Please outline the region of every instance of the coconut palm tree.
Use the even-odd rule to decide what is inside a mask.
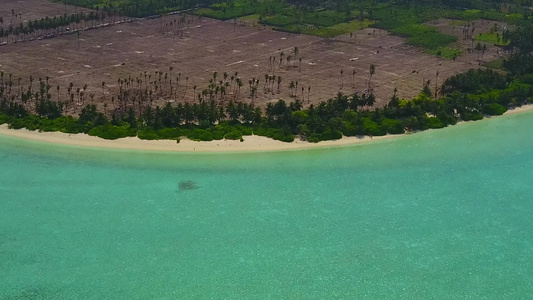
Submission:
[[[369,68],[369,75],[370,73],[368,83],[368,88],[370,88],[370,82],[372,78],[372,77],[375,73],[376,70],[376,66],[373,64],[371,64]]]

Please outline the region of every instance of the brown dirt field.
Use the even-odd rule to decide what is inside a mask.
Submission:
[[[477,66],[476,54],[467,54],[454,61],[424,54],[421,50],[404,45],[404,39],[389,35],[385,32],[368,28],[356,33],[357,41],[350,43],[348,36],[340,36],[334,39],[325,39],[313,36],[297,35],[243,26],[235,26],[230,22],[224,22],[211,19],[186,16],[191,22],[186,30],[183,38],[161,32],[161,19],[144,20],[81,32],[81,46],[78,51],[76,35],[60,36],[50,39],[11,44],[0,47],[0,70],[13,74],[14,82],[20,77],[27,83],[30,74],[36,78],[50,76],[52,98],[57,98],[56,85],[61,85],[61,100],[66,100],[66,88],[71,81],[74,85],[74,90],[88,84],[87,94],[94,94],[96,102],[102,103],[102,81],[106,82],[106,99],[109,103],[112,95],[117,93],[117,78],[137,77],[146,70],[151,75],[156,71],[169,72],[169,65],[174,67],[172,74],[174,81],[181,72],[181,81],[176,101],[193,101],[193,84],[198,86],[197,93],[207,86],[214,71],[218,72],[220,81],[223,71],[231,75],[238,72],[244,83],[239,99],[248,99],[248,80],[254,77],[260,80],[256,104],[263,104],[281,98],[289,101],[289,81],[299,81],[298,95],[301,99],[301,86],[305,89],[305,103],[308,104],[307,87],[311,85],[310,102],[314,103],[331,98],[339,92],[350,94],[356,91],[363,92],[367,86],[370,63],[377,66],[371,84],[380,106],[385,104],[397,87],[399,97],[414,97],[421,91],[423,80],[431,79],[434,85],[436,71],[439,71],[439,82],[448,77]],[[269,71],[269,56],[278,57],[281,50],[287,55],[297,46],[302,60],[300,73],[297,67],[276,67],[273,73]],[[264,77],[266,73],[282,77],[281,94],[264,93],[263,88]],[[168,22],[180,16],[167,16],[162,22]],[[169,97],[155,101],[159,105],[167,101]],[[340,71],[344,71],[342,89]],[[355,69],[355,87],[351,76]],[[189,77],[186,88],[184,77]],[[490,58],[487,52],[485,60]]]
[[[0,15],[4,20],[3,25],[5,29],[12,22],[16,25],[18,25],[21,19],[25,23],[30,20],[34,20],[43,18],[47,16],[51,17],[63,15],[65,12],[68,15],[82,11],[90,11],[87,9],[68,5],[66,6],[59,3],[55,3],[41,0],[1,0],[0,9]],[[17,20],[12,19],[12,9],[18,17]]]

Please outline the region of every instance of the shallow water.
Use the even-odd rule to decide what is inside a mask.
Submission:
[[[388,299],[533,299],[533,130],[533,113],[523,113],[361,145],[339,148],[269,153],[211,154],[158,153],[82,148],[46,144],[0,136],[0,299],[203,299],[208,298],[241,299],[347,299],[351,298]]]

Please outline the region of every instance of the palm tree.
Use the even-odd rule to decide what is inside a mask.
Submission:
[[[369,68],[369,70],[370,76],[369,74],[368,88],[370,88],[370,82],[372,78],[372,77],[375,73],[376,67],[374,64],[371,64]]]
[[[294,57],[294,62],[295,62],[297,57],[299,53],[299,51],[298,47],[294,47],[293,51]],[[295,66],[294,64],[293,66]]]
[[[483,61],[484,53],[486,52],[487,48],[486,44],[485,43],[482,47],[481,51],[482,51],[481,61]]]
[[[102,91],[104,102],[105,100],[105,90],[104,92],[105,85],[105,81],[103,81],[101,87],[102,85]]]
[[[483,48],[480,42],[478,42],[475,47],[474,50],[476,50],[478,55],[478,63],[480,60],[480,54]]]
[[[435,99],[437,99],[438,89],[438,81],[439,71],[436,71],[436,75],[435,88]]]
[[[290,97],[293,97],[293,88],[294,90],[296,86],[295,85],[294,81],[291,81],[289,85],[290,93]]]

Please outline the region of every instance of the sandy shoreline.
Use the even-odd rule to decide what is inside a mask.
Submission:
[[[0,135],[50,143],[87,147],[124,149],[154,151],[177,152],[225,152],[274,151],[317,148],[326,147],[352,145],[377,140],[388,139],[404,135],[389,135],[371,138],[367,136],[362,138],[356,137],[343,137],[342,139],[333,141],[324,141],[317,143],[312,143],[296,140],[291,143],[287,143],[260,136],[243,136],[244,142],[229,140],[224,140],[204,142],[197,142],[186,139],[183,139],[178,143],[168,140],[158,140],[154,141],[142,140],[136,137],[130,137],[114,140],[107,140],[85,134],[69,134],[58,132],[45,132],[31,131],[24,129],[17,130],[9,129],[7,124],[0,125]],[[526,105],[506,112],[505,115],[513,114],[533,110],[533,105]]]

